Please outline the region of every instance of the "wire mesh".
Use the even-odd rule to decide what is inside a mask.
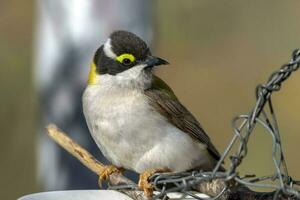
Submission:
[[[296,49],[293,53],[290,61],[272,74],[266,83],[258,85],[256,89],[256,103],[254,107],[248,115],[241,115],[234,118],[232,124],[234,131],[234,135],[226,148],[214,170],[210,172],[197,171],[174,173],[157,173],[150,177],[150,181],[158,193],[153,199],[164,199],[168,193],[175,192],[180,192],[184,194],[189,195],[197,199],[202,199],[191,192],[195,186],[201,183],[220,179],[224,181],[225,185],[218,195],[209,199],[219,199],[230,188],[233,181],[239,184],[249,187],[253,187],[270,188],[274,190],[273,195],[273,199],[277,199],[281,195],[285,195],[293,199],[300,199],[300,193],[294,186],[299,185],[299,181],[295,181],[289,176],[281,144],[280,132],[271,98],[272,92],[278,92],[281,88],[282,83],[289,78],[292,73],[299,69],[300,65],[300,50]],[[274,174],[259,177],[253,176],[255,175],[240,177],[237,169],[247,155],[248,149],[247,145],[250,137],[257,125],[261,125],[272,138],[272,158],[275,168]],[[224,172],[220,172],[219,170],[226,156],[230,158],[230,167]],[[238,144],[238,148],[234,155],[228,155],[235,144]],[[135,189],[135,185],[123,186],[122,189],[127,188]],[[272,183],[265,183],[268,179]]]

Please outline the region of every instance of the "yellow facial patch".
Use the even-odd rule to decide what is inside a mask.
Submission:
[[[134,56],[132,54],[128,54],[127,53],[123,54],[117,57],[116,58],[117,61],[124,64],[129,64],[135,61],[136,60]]]
[[[96,84],[96,80],[97,76],[96,67],[95,63],[93,62],[90,67],[90,69],[88,79],[88,85],[92,85]]]

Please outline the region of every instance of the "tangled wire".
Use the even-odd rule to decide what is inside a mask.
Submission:
[[[197,171],[176,173],[166,173],[162,174],[158,173],[150,177],[150,181],[158,193],[153,199],[164,199],[168,193],[175,192],[179,192],[193,197],[196,199],[202,199],[190,191],[196,186],[204,182],[208,182],[219,179],[223,180],[225,185],[218,195],[209,199],[218,199],[230,188],[230,184],[234,182],[244,186],[267,188],[273,189],[273,199],[277,199],[281,195],[285,195],[289,198],[296,199],[300,199],[300,192],[293,186],[300,185],[300,181],[295,181],[289,176],[281,144],[279,129],[271,99],[272,93],[280,90],[283,82],[295,71],[299,69],[300,65],[300,50],[296,49],[293,53],[290,62],[282,66],[279,70],[274,72],[265,84],[258,85],[256,89],[256,103],[254,107],[248,115],[241,115],[234,118],[232,124],[234,131],[234,136],[225,150],[214,170],[210,172]],[[238,167],[246,156],[248,150],[247,145],[250,137],[257,124],[262,126],[272,137],[272,158],[275,168],[275,174],[259,177],[251,175],[240,177],[237,170]],[[229,156],[230,162],[230,167],[224,172],[218,171],[224,160],[228,155],[230,151],[237,142],[238,144],[238,151],[233,155]],[[263,183],[268,180],[272,181],[272,184],[268,183]],[[122,188],[127,188],[124,185]],[[134,186],[127,186],[129,188]]]

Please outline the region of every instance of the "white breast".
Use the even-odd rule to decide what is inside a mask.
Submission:
[[[124,167],[124,168],[133,170],[139,173],[147,169],[166,167],[174,171],[181,171],[201,166],[214,166],[213,160],[209,155],[205,146],[200,143],[196,142],[187,134],[183,132],[171,124],[148,104],[148,100],[141,90],[136,89],[116,88],[109,88],[99,85],[93,85],[86,88],[83,97],[83,108],[87,123],[91,133],[94,139],[104,155],[115,165]]]

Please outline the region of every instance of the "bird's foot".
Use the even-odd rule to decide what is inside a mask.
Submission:
[[[138,187],[142,190],[143,190],[146,197],[148,197],[148,198],[153,196],[153,186],[149,183],[148,179],[154,174],[157,173],[170,172],[170,170],[166,168],[160,168],[156,169],[153,169],[147,170],[140,174],[139,179]]]
[[[99,180],[98,182],[100,187],[102,187],[102,184],[101,184],[103,180],[108,180],[109,176],[114,173],[121,173],[125,170],[123,168],[117,167],[113,165],[105,165],[104,168],[103,172],[99,175]]]

